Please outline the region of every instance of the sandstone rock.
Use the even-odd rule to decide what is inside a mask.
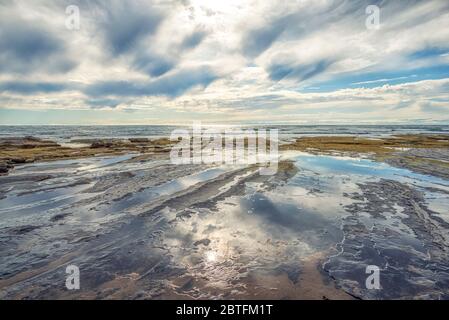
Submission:
[[[205,246],[210,246],[208,245],[212,242],[211,241],[210,239],[201,239],[203,240],[196,241],[194,244],[194,246],[204,245]]]
[[[27,162],[27,159],[23,158],[13,158],[9,160],[10,163],[15,164],[23,164]]]
[[[25,136],[25,139],[31,141],[37,142],[41,141],[41,139],[36,137],[30,136]]]
[[[91,148],[108,148],[113,146],[113,143],[109,141],[96,141],[91,144]]]
[[[8,173],[9,169],[8,165],[4,164],[0,164],[0,174],[3,174]]]
[[[145,143],[149,142],[149,139],[147,138],[131,138],[128,140],[132,143]]]

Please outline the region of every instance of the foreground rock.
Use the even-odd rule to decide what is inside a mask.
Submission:
[[[359,184],[360,192],[348,196],[356,201],[345,207],[350,215],[343,220],[342,229],[345,235],[341,244],[339,244],[340,252],[336,255],[331,256],[324,265],[324,269],[345,291],[358,298],[371,299],[448,299],[449,273],[447,266],[449,262],[449,238],[448,233],[449,225],[440,214],[430,209],[427,204],[423,193],[414,187],[397,181],[385,179],[379,181]],[[381,271],[381,290],[370,290],[356,284],[365,282],[363,276],[367,265],[374,265],[379,267]]]

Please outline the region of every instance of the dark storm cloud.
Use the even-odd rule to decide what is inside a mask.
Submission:
[[[242,52],[246,57],[255,58],[267,50],[277,41],[281,41],[281,38],[297,40],[309,35],[326,27],[348,18],[360,20],[360,26],[364,28],[366,16],[365,10],[368,5],[377,5],[381,7],[386,0],[363,0],[357,1],[335,0],[324,6],[317,6],[303,7],[299,10],[295,12],[289,12],[271,17],[266,20],[264,25],[249,30],[243,35],[241,44]]]
[[[8,81],[6,82],[0,82],[0,92],[18,93],[21,94],[26,95],[38,93],[52,93],[64,91],[71,89],[71,86],[62,83],[46,82],[36,82],[14,81]]]
[[[185,38],[181,44],[181,49],[192,49],[198,46],[203,40],[207,34],[204,30],[196,30],[190,35]]]
[[[326,71],[333,61],[327,60],[321,60],[316,62],[308,64],[299,64],[277,63],[272,64],[268,67],[268,71],[270,79],[274,81],[279,81],[283,79],[291,79],[295,80],[302,81],[309,79]]]
[[[12,73],[29,74],[38,71],[44,71],[50,73],[64,73],[73,69],[77,64],[67,56],[67,51],[64,42],[49,30],[45,29],[41,24],[29,21],[18,19],[3,18],[0,22],[0,73]]]
[[[191,70],[182,70],[172,74],[164,76],[152,81],[144,82],[112,81],[100,82],[86,88],[84,92],[91,97],[97,97],[110,95],[119,96],[166,96],[174,98],[181,95],[190,89],[197,86],[206,87],[218,78],[210,69],[205,67]]]
[[[105,42],[108,49],[113,55],[120,55],[136,49],[136,45],[147,36],[154,34],[164,17],[161,11],[156,7],[151,5],[138,2],[118,1],[109,1],[105,2],[101,1],[96,3],[100,8],[100,15],[98,24],[103,33]]]
[[[195,87],[207,87],[219,77],[207,67],[200,68],[181,70],[166,76],[160,77],[154,80],[144,82],[134,81],[107,81],[99,82],[88,86],[74,82],[61,83],[63,82],[42,82],[20,81],[8,81],[0,82],[0,94],[4,92],[23,95],[29,95],[41,93],[55,93],[67,91],[83,92],[88,98],[84,100],[87,104],[95,108],[109,107],[114,108],[124,101],[117,99],[112,99],[104,96],[132,97],[145,96],[165,96],[173,98],[182,95],[187,91]]]
[[[133,68],[143,72],[153,77],[159,77],[174,69],[182,59],[182,53],[196,47],[200,44],[207,34],[204,30],[195,30],[193,33],[186,37],[184,39],[179,45],[172,50],[170,50],[176,54],[162,56],[162,55],[149,52],[143,48],[135,53],[133,64]]]
[[[137,53],[134,59],[133,67],[138,70],[143,72],[153,77],[158,77],[163,75],[173,69],[176,65],[178,61],[175,61],[174,59],[154,54],[144,53]]]
[[[109,99],[105,98],[107,99],[87,99],[86,98],[85,103],[94,109],[109,108],[115,108],[123,102],[117,99]]]
[[[323,9],[313,9],[303,8],[297,12],[291,12],[275,16],[270,18],[260,27],[251,29],[243,35],[242,42],[242,51],[245,56],[255,58],[267,50],[284,35],[289,38],[298,39],[305,35],[310,34],[330,21],[334,19],[332,12],[339,10],[346,3],[342,0],[336,0],[331,6],[327,6]],[[342,18],[339,14],[338,18]]]
[[[244,35],[242,42],[243,46],[242,50],[244,55],[250,57],[256,57],[262,53],[266,50],[272,45],[275,40],[277,40],[284,31],[288,25],[289,20],[293,17],[290,15],[288,16],[282,17],[263,27],[262,28],[250,30],[247,34]]]

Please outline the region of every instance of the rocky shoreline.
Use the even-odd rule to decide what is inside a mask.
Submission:
[[[6,175],[18,164],[22,164],[46,161],[60,160],[81,158],[98,156],[117,155],[129,153],[151,154],[169,152],[170,148],[172,144],[169,139],[164,138],[151,140],[144,138],[116,139],[80,139],[70,141],[71,145],[79,145],[79,147],[67,147],[50,140],[45,140],[38,138],[29,136],[27,137],[22,137],[0,138],[0,175]]]
[[[293,142],[281,145],[281,151],[301,151],[313,154],[340,155],[355,157],[364,156],[377,161],[381,161],[397,167],[406,168],[416,172],[432,175],[443,178],[449,178],[449,135],[402,135],[376,139],[354,137],[322,136],[300,138]],[[50,140],[45,140],[35,137],[22,137],[0,138],[0,175],[7,175],[16,165],[37,162],[111,155],[119,155],[129,153],[138,153],[140,157],[156,154],[165,154],[169,152],[174,143],[167,138],[152,139],[144,138],[114,139],[76,139],[70,141],[70,147],[62,145]]]

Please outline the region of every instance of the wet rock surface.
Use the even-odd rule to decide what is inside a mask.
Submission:
[[[385,161],[391,165],[404,168],[421,173],[449,179],[449,148],[443,149],[433,149],[421,148],[419,149],[411,149],[395,153],[391,156],[386,158]]]
[[[34,299],[71,297],[76,298],[156,298],[173,294],[205,295],[198,290],[198,279],[177,289],[166,284],[192,272],[187,270],[198,264],[206,268],[210,268],[204,260],[204,251],[213,245],[213,239],[189,237],[183,245],[190,256],[187,267],[179,253],[180,244],[174,245],[173,230],[184,224],[185,219],[194,219],[201,210],[218,212],[216,206],[220,201],[243,191],[245,182],[271,180],[273,189],[274,180],[284,181],[296,172],[291,164],[284,167],[288,170],[276,176],[261,179],[256,168],[247,167],[225,168],[196,165],[174,166],[166,160],[154,159],[141,162],[130,161],[134,156],[128,156],[84,159],[28,165],[17,169],[20,174],[2,177],[6,189],[0,212],[2,217],[0,243],[2,254],[0,261],[0,285],[2,298]],[[65,291],[59,282],[65,278],[65,267],[68,263],[77,265],[82,271],[83,290],[78,293]],[[238,272],[234,279],[245,276],[245,272]]]
[[[273,176],[260,176],[257,166],[171,165],[166,153],[144,154],[129,154],[21,164],[9,175],[0,178],[0,299],[112,299],[217,298],[306,299],[448,298],[448,225],[449,183],[445,179],[420,174],[369,160],[305,154],[296,154],[279,164],[279,171]],[[81,289],[76,291],[65,290],[66,266],[70,264],[78,266],[81,273]],[[367,290],[365,286],[367,265],[378,265],[381,270],[381,290]]]
[[[291,143],[286,143],[280,147],[284,150],[297,150],[304,151],[315,154],[320,154],[343,155],[357,158],[362,155],[368,158],[387,163],[400,168],[406,168],[415,172],[426,174],[449,179],[449,135],[443,134],[433,135],[427,134],[415,135],[407,134],[373,139],[350,136],[344,137],[333,136],[315,137],[306,137],[297,139]]]
[[[352,214],[343,220],[344,241],[338,246],[340,251],[337,255],[331,257],[323,266],[324,270],[346,290],[358,298],[407,299],[417,298],[444,299],[449,299],[448,287],[449,283],[449,224],[439,217],[438,213],[432,211],[427,206],[422,193],[414,188],[402,183],[392,180],[382,179],[378,182],[359,184],[361,192],[349,196],[357,201],[345,208]],[[367,265],[374,265],[380,267],[381,290],[368,290],[363,284],[366,278],[364,272]]]

